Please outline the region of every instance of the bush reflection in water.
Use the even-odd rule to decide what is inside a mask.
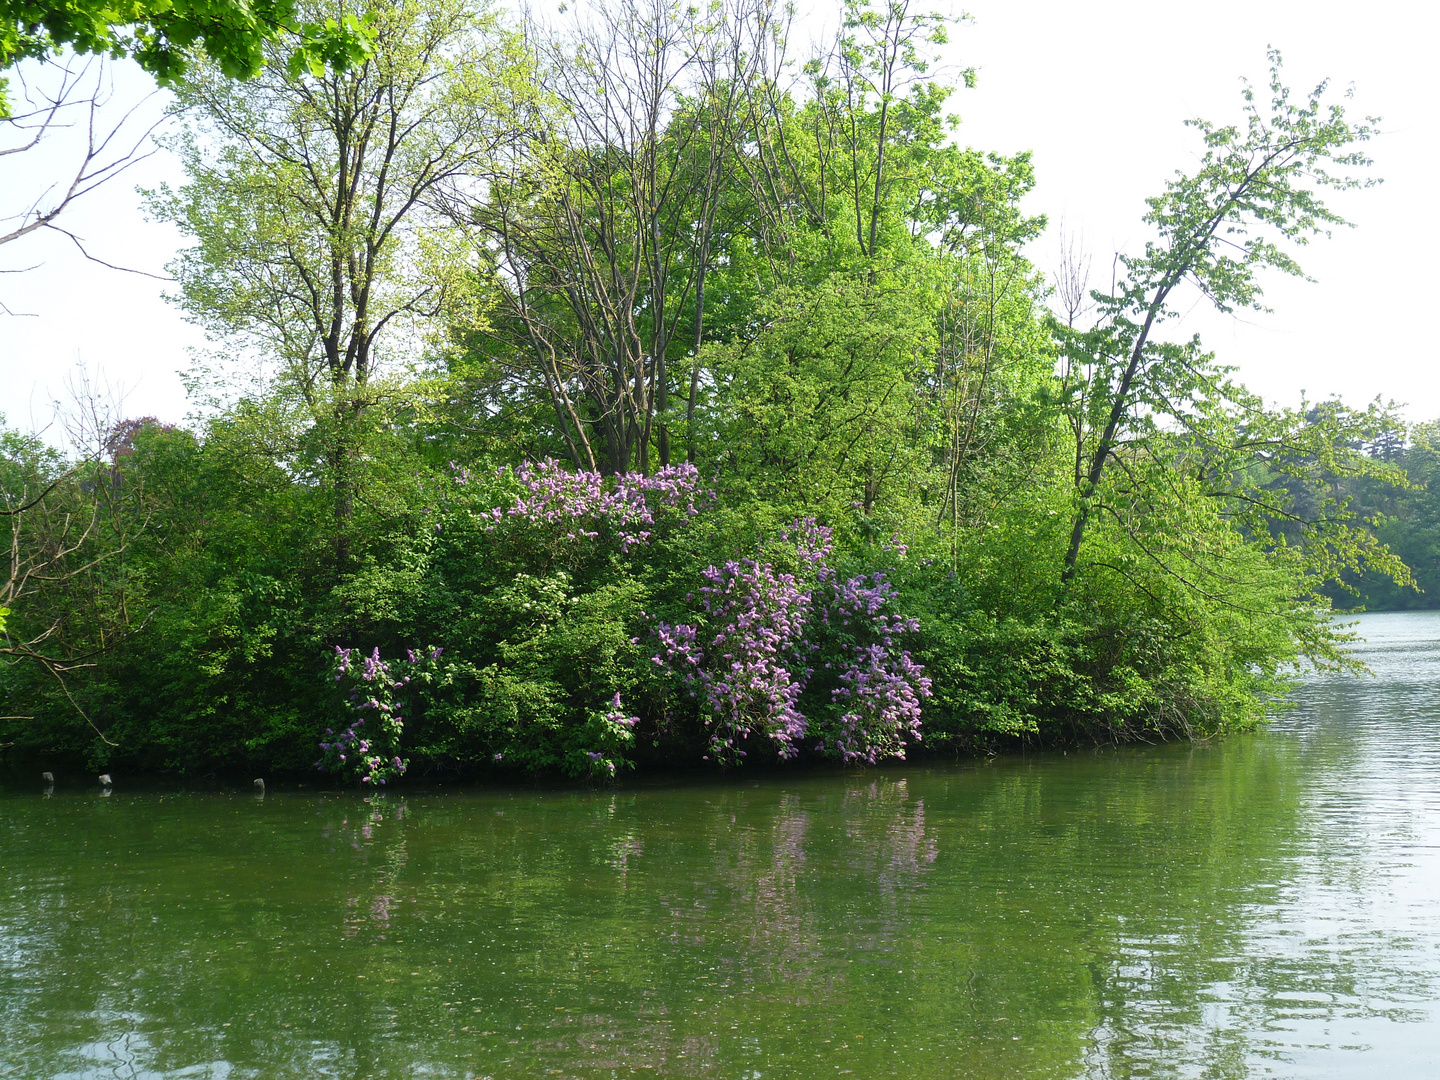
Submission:
[[[1307,685],[1295,719],[1273,732],[1210,746],[1178,746],[606,791],[411,792],[365,802],[355,795],[114,794],[7,790],[0,798],[0,1075],[288,1077],[772,1076],[1055,1077],[1434,1076],[1440,937],[1432,896],[1440,895],[1440,726],[1421,656],[1433,657],[1440,621],[1421,615],[1398,627],[1371,619],[1379,680]]]

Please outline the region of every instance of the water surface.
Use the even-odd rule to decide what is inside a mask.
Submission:
[[[1268,732],[1205,746],[1168,746],[842,773],[596,791],[413,792],[367,803],[356,794],[172,794],[59,790],[9,786],[0,796],[0,1077],[716,1077],[1097,1078],[1380,1077],[1391,1080],[1440,1076],[1440,615],[1365,616],[1372,679],[1314,678],[1300,690],[1296,712]]]

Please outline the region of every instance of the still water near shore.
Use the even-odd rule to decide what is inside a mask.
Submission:
[[[1267,732],[1203,746],[1174,745],[817,775],[754,778],[601,791],[412,791],[367,803],[351,793],[173,794],[7,788],[0,796],[0,1076],[49,1077],[899,1077],[916,1078],[1380,1077],[1391,1080],[1440,1076],[1440,614],[1366,615],[1363,652],[1376,678],[1314,677],[1299,690],[1297,711]]]

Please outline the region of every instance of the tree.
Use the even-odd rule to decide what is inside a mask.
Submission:
[[[1017,204],[1034,182],[1028,154],[1010,158],[959,147],[950,139],[955,120],[944,112],[953,88],[931,74],[925,47],[944,41],[945,22],[902,3],[851,4],[838,40],[804,67],[803,81],[787,90],[769,81],[752,94],[744,168],[748,216],[732,225],[717,290],[728,301],[727,331],[711,332],[705,359],[715,387],[716,443],[734,448],[726,466],[778,497],[858,509],[867,522],[878,509],[894,524],[912,513],[938,530],[948,517],[953,530],[986,460],[1003,458],[998,417],[1019,385],[1046,376],[1044,345],[1024,328],[1033,326],[1037,282],[1020,249],[1045,223],[1021,213]]]
[[[1174,416],[1196,384],[1208,378],[1196,370],[1202,354],[1197,341],[1181,345],[1153,340],[1156,329],[1177,314],[1172,300],[1183,283],[1193,283],[1223,313],[1239,306],[1261,309],[1261,290],[1255,274],[1261,267],[1301,275],[1299,264],[1279,243],[1301,244],[1346,222],[1320,200],[1318,190],[1366,186],[1346,170],[1370,164],[1354,147],[1374,135],[1373,122],[1350,124],[1340,103],[1325,105],[1326,84],[1320,84],[1297,106],[1280,80],[1280,55],[1272,49],[1268,110],[1262,109],[1251,86],[1244,88],[1245,125],[1219,127],[1202,120],[1188,122],[1202,134],[1206,151],[1197,170],[1167,183],[1165,194],[1150,199],[1145,221],[1159,231],[1141,256],[1119,256],[1126,273],[1112,294],[1093,293],[1100,320],[1094,331],[1081,335],[1062,333],[1064,346],[1089,373],[1082,391],[1073,386],[1081,412],[1075,468],[1076,497],[1070,538],[1062,563],[1062,582],[1075,577],[1087,526],[1102,504],[1101,485],[1108,469],[1119,462],[1132,424],[1148,427],[1158,417]]]
[[[484,201],[455,207],[456,222],[475,230],[479,280],[494,312],[482,330],[510,355],[509,376],[540,388],[551,404],[568,454],[578,466],[618,473],[633,464],[648,470],[653,449],[661,467],[670,463],[672,371],[689,356],[692,369],[686,419],[693,419],[698,371],[694,359],[703,340],[706,281],[717,255],[716,218],[735,184],[735,158],[744,118],[743,98],[752,91],[776,29],[777,13],[770,0],[736,0],[701,12],[661,0],[632,1],[579,16],[569,36],[554,36],[543,48],[544,107],[537,112],[533,131],[489,186]]]
[[[66,426],[79,459],[70,461],[40,438],[0,428],[0,528],[5,533],[4,569],[0,571],[0,670],[25,667],[36,673],[41,683],[58,688],[69,708],[78,713],[102,743],[115,746],[73,694],[69,680],[130,636],[145,621],[124,566],[127,552],[146,526],[141,485],[122,480],[120,466],[132,433],[150,420],[118,425],[87,381],[72,389],[75,399]]]
[[[527,94],[523,55],[494,12],[470,0],[394,0],[373,11],[374,54],[345,71],[297,72],[284,61],[287,44],[266,45],[266,67],[249,82],[236,84],[217,67],[202,67],[176,88],[177,108],[195,120],[174,143],[190,179],[182,191],[158,193],[156,209],[197,241],[173,267],[181,283],[178,304],[214,335],[254,347],[280,365],[281,381],[304,402],[325,449],[325,480],[334,494],[336,565],[343,571],[349,560],[349,523],[353,510],[356,424],[378,395],[372,383],[385,336],[423,333],[425,322],[441,310],[455,274],[432,238],[440,196],[475,180],[510,134],[511,99]]]

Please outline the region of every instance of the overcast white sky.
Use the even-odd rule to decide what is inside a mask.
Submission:
[[[963,119],[960,141],[985,150],[1034,152],[1039,182],[1027,209],[1048,214],[1053,227],[1030,253],[1046,269],[1057,259],[1059,222],[1085,242],[1101,284],[1115,250],[1138,250],[1148,235],[1140,221],[1145,196],[1159,191],[1167,175],[1194,164],[1197,142],[1181,121],[1199,115],[1223,122],[1239,116],[1241,75],[1264,85],[1266,46],[1273,44],[1284,52],[1288,80],[1298,93],[1323,77],[1355,88],[1354,115],[1380,115],[1385,136],[1370,145],[1381,187],[1345,196],[1340,207],[1358,226],[1310,248],[1302,262],[1317,283],[1272,278],[1266,295],[1275,314],[1220,317],[1196,307],[1182,331],[1196,332],[1258,392],[1280,404],[1336,394],[1357,405],[1377,396],[1402,402],[1410,420],[1440,418],[1440,372],[1434,335],[1420,317],[1430,307],[1440,235],[1432,195],[1440,168],[1440,122],[1431,72],[1440,14],[1430,5],[1283,0],[1244,3],[1166,4],[1128,0],[1089,5],[1048,0],[977,0],[968,9],[975,21],[953,34],[952,59],[979,68],[978,89],[958,92],[951,104]],[[0,300],[19,316],[0,315],[0,410],[14,427],[43,427],[68,372],[81,363],[127,391],[125,413],[180,421],[189,409],[179,374],[203,336],[162,299],[163,283],[88,263],[63,237],[41,235],[0,248],[0,270],[33,269],[0,275]],[[157,156],[74,212],[68,225],[106,260],[160,274],[182,240],[173,231],[145,220],[134,186],[180,179],[172,162]],[[0,214],[48,165],[18,154],[0,164]],[[148,89],[143,77],[131,72],[120,77],[120,94],[134,100]],[[810,15],[823,18],[832,11],[818,4]]]

